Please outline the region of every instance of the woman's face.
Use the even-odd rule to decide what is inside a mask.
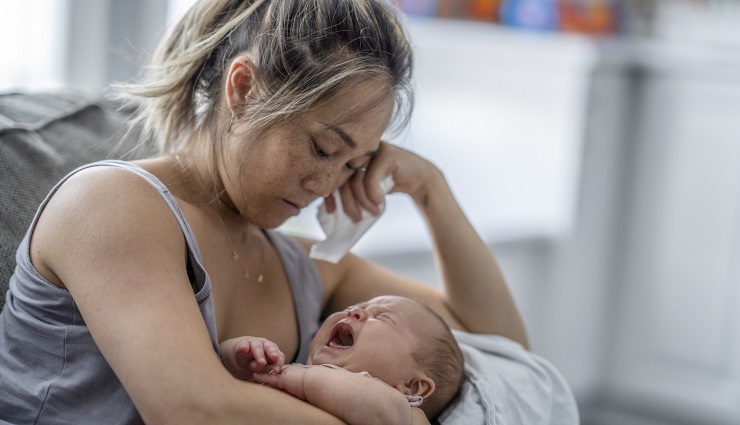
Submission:
[[[221,173],[226,191],[235,206],[247,220],[262,227],[271,228],[278,226],[317,198],[327,196],[347,181],[357,168],[365,166],[379,147],[381,137],[389,122],[393,108],[392,97],[377,104],[378,94],[387,89],[385,84],[375,81],[367,81],[347,87],[329,101],[290,121],[276,125],[254,140],[229,140]],[[251,149],[245,158],[242,150]],[[232,138],[240,132],[236,129]],[[354,117],[350,121],[343,117]]]
[[[405,298],[392,296],[382,296],[333,314],[326,319],[318,331],[312,342],[308,363],[313,364],[333,364],[354,372],[367,371],[373,376],[393,386],[403,383],[412,375],[418,367],[411,354],[417,351],[422,337],[430,335],[433,319],[423,306]]]

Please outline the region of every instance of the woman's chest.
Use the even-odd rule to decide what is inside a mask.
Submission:
[[[247,274],[241,264],[233,260],[233,256],[216,249],[203,253],[205,266],[212,282],[212,294],[216,316],[218,337],[219,341],[240,336],[257,336],[269,339],[276,343],[286,355],[288,359],[292,358],[299,345],[299,332],[294,299],[290,284],[282,265],[271,247],[260,270],[251,271]]]
[[[234,246],[218,228],[197,218],[197,216],[192,219],[191,227],[198,243],[204,267],[211,281],[213,302],[215,311],[218,341],[241,336],[258,336],[272,340],[280,347],[288,359],[292,358],[299,346],[299,330],[295,304],[292,289],[279,254],[267,238],[258,243],[245,247]]]

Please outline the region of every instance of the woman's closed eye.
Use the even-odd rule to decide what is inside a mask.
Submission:
[[[316,142],[312,140],[311,143],[313,151],[315,156],[322,158],[328,159],[330,156],[330,154],[326,153]]]
[[[324,159],[329,159],[333,154],[328,153],[320,147],[318,143],[314,141],[311,142],[313,152],[316,157]],[[344,166],[347,170],[354,172],[358,167],[354,167],[351,163],[347,162]]]

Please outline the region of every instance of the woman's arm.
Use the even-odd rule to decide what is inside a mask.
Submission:
[[[312,366],[294,364],[284,367],[278,374],[267,374],[255,373],[254,377],[259,381],[288,393],[344,420],[351,425],[412,425],[412,409],[404,395],[396,389],[382,382],[359,374],[318,365]]]
[[[239,381],[228,374],[214,349],[186,273],[186,246],[180,227],[160,196],[142,179],[129,171],[104,167],[95,167],[76,174],[61,186],[42,213],[31,242],[32,261],[47,278],[70,291],[97,345],[128,393],[145,423],[210,424],[342,424],[338,418],[280,392],[256,384]]]
[[[390,174],[394,177],[395,185],[392,191],[408,193],[425,218],[432,237],[436,261],[441,275],[442,293],[399,276],[349,253],[337,266],[318,261],[319,268],[327,281],[328,311],[340,309],[376,295],[389,294],[403,295],[422,300],[443,316],[452,327],[476,333],[489,333],[502,335],[529,346],[524,325],[505,280],[491,251],[476,232],[459,206],[444,176],[437,167],[409,151],[387,144],[382,144],[378,155],[373,159],[365,174],[356,175],[342,190],[343,200],[350,215],[355,214],[360,205],[369,210],[383,199],[377,187],[381,179]]]

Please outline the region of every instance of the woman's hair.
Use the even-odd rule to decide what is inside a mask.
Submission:
[[[430,337],[431,341],[421,341],[420,349],[412,353],[412,356],[421,369],[425,371],[435,383],[435,390],[430,397],[424,399],[420,407],[430,420],[436,418],[449,403],[457,396],[465,376],[464,371],[464,356],[455,338],[446,322],[433,310],[422,304],[428,310],[438,323]]]
[[[413,94],[410,86],[412,55],[409,43],[390,0],[198,0],[172,29],[158,48],[140,83],[118,86],[123,95],[138,107],[131,126],[140,128],[146,139],[155,140],[162,154],[194,150],[192,143],[196,133],[209,136],[210,145],[200,150],[211,156],[211,162],[217,159],[230,113],[219,107],[231,61],[239,55],[248,55],[253,61],[255,100],[243,109],[247,131],[261,132],[276,124],[306,112],[353,83],[369,80],[379,80],[388,89],[373,100],[371,107],[392,96],[395,100],[392,124],[399,130],[407,124],[413,103]]]

